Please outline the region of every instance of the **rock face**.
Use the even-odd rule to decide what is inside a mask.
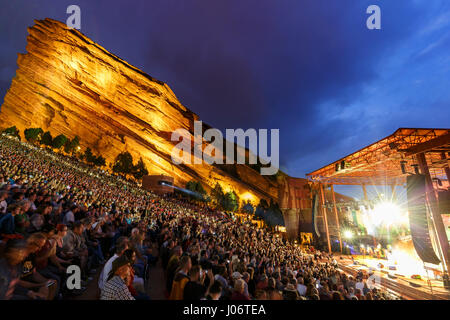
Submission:
[[[306,179],[287,177],[281,181],[279,191],[279,204],[284,218],[286,229],[288,239],[297,239],[300,232],[312,232],[311,217],[312,213],[311,209],[312,205],[311,198],[311,192],[308,183]]]
[[[314,191],[311,188],[306,179],[290,177],[286,177],[279,182],[279,196],[278,196],[280,208],[283,214],[288,238],[292,239],[296,239],[301,232],[306,233],[313,233],[312,202],[312,195]],[[329,228],[329,233],[337,237],[338,233],[336,217],[334,211],[330,208],[326,208]],[[335,192],[335,197],[336,203],[353,201],[354,199]],[[324,192],[325,202],[332,203],[333,196],[331,190],[325,188]],[[318,224],[318,228],[321,233],[325,233],[325,227],[323,218],[319,218]],[[341,220],[344,213],[339,213]]]
[[[104,49],[75,29],[70,29],[63,23],[49,19],[35,21],[35,26],[28,28],[27,54],[18,54],[16,75],[4,99],[0,114],[0,127],[4,128],[15,125],[22,133],[25,128],[38,127],[51,132],[53,136],[63,133],[71,139],[76,135],[80,136],[82,148],[89,147],[96,153],[105,157],[111,163],[120,152],[127,151],[131,153],[136,162],[142,156],[150,174],[164,174],[174,177],[174,185],[182,185],[186,182],[193,179],[202,181],[206,188],[211,187],[218,181],[226,191],[234,189],[242,199],[259,200],[256,198],[278,199],[278,186],[276,182],[245,165],[235,165],[232,171],[237,174],[231,174],[219,167],[206,164],[196,165],[175,165],[171,158],[172,147],[178,142],[171,142],[171,135],[174,130],[181,128],[188,130],[192,138],[194,120],[198,120],[198,116],[182,105],[170,88],[164,83],[155,79]]]

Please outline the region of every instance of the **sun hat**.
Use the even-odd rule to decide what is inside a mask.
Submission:
[[[118,269],[126,265],[129,265],[130,263],[129,259],[124,255],[123,255],[119,257],[112,262],[112,268],[108,275],[108,280],[110,280],[115,274]]]

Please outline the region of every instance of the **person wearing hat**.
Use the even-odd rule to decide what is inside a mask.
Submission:
[[[299,299],[299,295],[294,283],[290,283],[284,288],[283,293],[284,300],[297,300]]]
[[[135,299],[130,292],[127,286],[129,282],[131,267],[130,263],[128,259],[124,254],[113,261],[112,265],[112,269],[109,274],[108,280],[105,284],[101,293],[101,300],[135,300]]]

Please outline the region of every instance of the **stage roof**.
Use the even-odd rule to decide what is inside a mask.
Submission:
[[[387,137],[376,142],[345,157],[331,163],[313,172],[307,174],[309,180],[338,185],[385,185],[389,184],[402,185],[406,182],[406,176],[410,173],[414,173],[414,165],[419,164],[415,156],[424,151],[431,176],[446,181],[445,169],[450,163],[450,129],[400,128]],[[400,161],[404,161],[407,173],[403,175]]]

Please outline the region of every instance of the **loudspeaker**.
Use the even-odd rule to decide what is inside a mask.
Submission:
[[[415,249],[422,261],[434,264],[439,264],[440,262],[439,258],[437,257],[432,245],[429,230],[426,207],[426,182],[425,175],[419,174],[414,175],[407,176],[407,193],[409,217],[410,227],[412,239]]]
[[[450,290],[450,282],[449,277],[446,273],[443,277],[443,281],[444,287],[445,289]]]
[[[317,219],[318,210],[319,204],[319,197],[317,193],[316,192],[313,196],[312,207],[312,224],[314,231],[318,238],[319,236],[320,238],[320,233],[318,228]]]
[[[402,161],[400,162],[402,174],[406,174],[407,173],[406,168],[405,166],[407,162],[406,161]]]
[[[440,214],[450,214],[450,190],[441,190],[443,191],[438,191],[438,195],[439,207]]]

